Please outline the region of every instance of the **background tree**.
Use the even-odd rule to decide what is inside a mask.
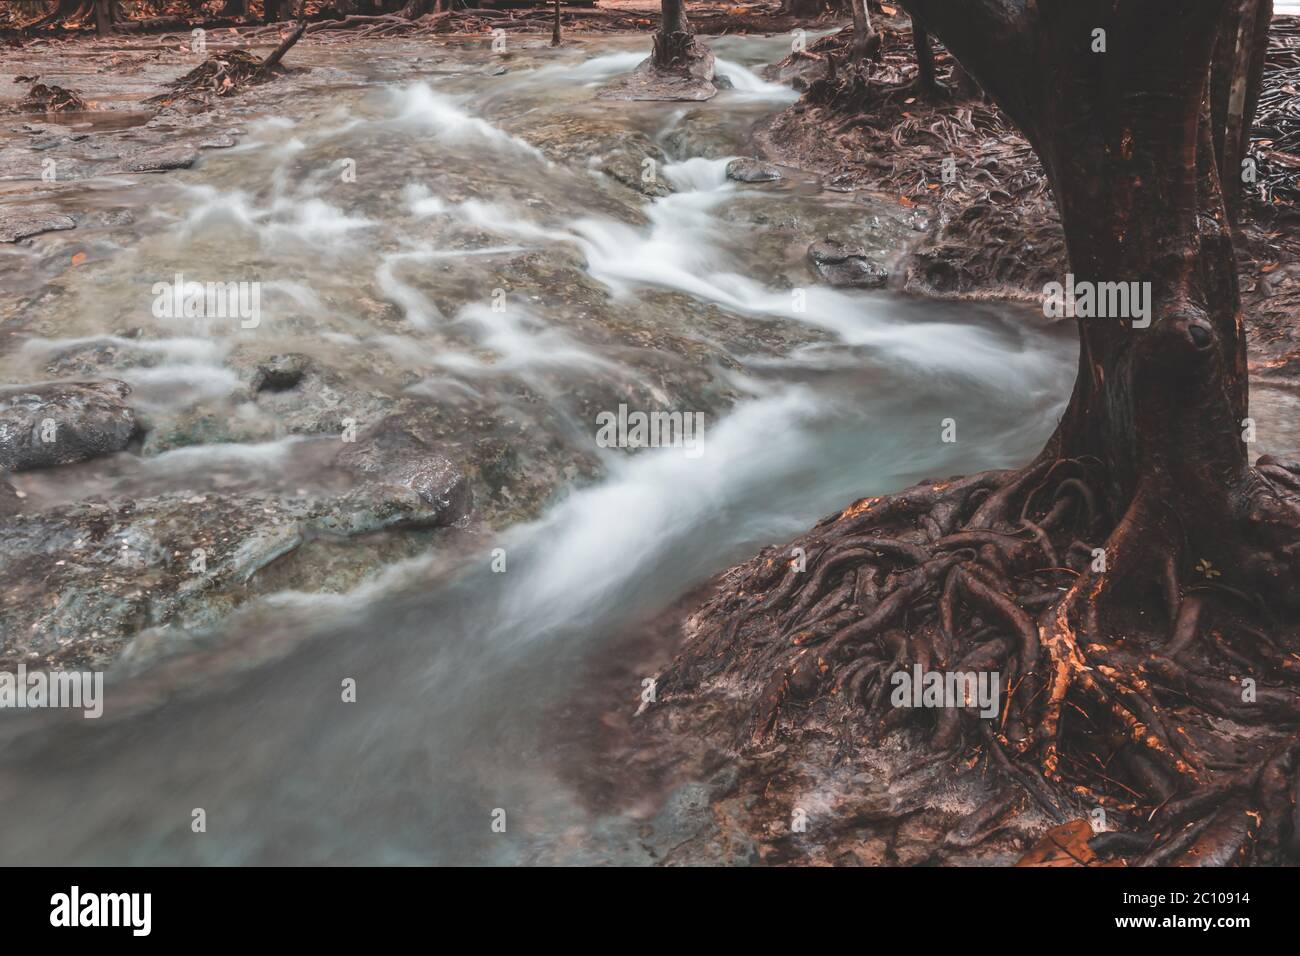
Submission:
[[[853,39],[851,51],[851,61],[856,64],[860,64],[879,50],[881,45],[880,36],[873,30],[866,0],[852,0],[853,30]]]
[[[694,37],[685,11],[684,0],[661,0],[661,24],[653,39],[652,64],[658,69],[665,70],[680,66],[689,59],[694,43]]]

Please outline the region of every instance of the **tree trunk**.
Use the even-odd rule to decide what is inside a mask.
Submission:
[[[1061,822],[1079,815],[1079,806],[1128,803],[1126,823],[1148,840],[1137,862],[1238,860],[1300,852],[1300,822],[1293,818],[1300,759],[1300,462],[1248,458],[1246,342],[1230,228],[1220,185],[1210,79],[1219,28],[1228,12],[1256,25],[1239,0],[902,0],[918,28],[934,32],[1022,131],[1045,166],[1066,235],[1071,273],[1059,285],[1078,291],[1079,367],[1070,402],[1041,454],[1024,469],[925,482],[895,494],[864,499],[821,522],[788,549],[772,548],[720,578],[714,598],[692,617],[692,637],[657,685],[661,704],[708,686],[755,687],[747,736],[763,749],[806,719],[816,735],[861,719],[881,729],[910,721],[906,708],[885,716],[892,675],[911,667],[1000,672],[1008,689],[999,709],[987,718],[947,705],[925,724],[936,752],[949,756],[972,745]],[[1258,675],[1259,697],[1242,696],[1246,674]],[[1241,751],[1241,764],[1225,765],[1216,755]],[[1062,575],[1048,591],[1034,576]],[[1105,295],[1102,315],[1084,308]]]
[[[936,87],[934,56],[928,31],[913,17],[912,25],[915,56],[918,69],[918,82],[921,88],[928,92],[934,91]]]
[[[113,32],[114,14],[112,0],[94,0],[94,10],[96,33],[100,37],[108,35]]]
[[[554,12],[553,31],[551,41],[552,47],[557,47],[561,45],[562,41],[560,5],[560,0],[554,0]]]
[[[873,29],[869,13],[866,7],[866,0],[852,0],[853,30],[853,38],[851,56],[851,61],[855,64],[861,64],[867,57],[872,55],[872,48],[879,49],[880,41],[878,36]]]
[[[1215,553],[1231,537],[1224,526],[1238,509],[1247,463],[1242,431],[1247,405],[1245,343],[1233,253],[1215,163],[1209,112],[1205,107],[1208,69],[1225,0],[1043,0],[1036,5],[1007,0],[955,5],[936,0],[908,0],[906,7],[937,34],[1028,136],[1048,172],[1064,227],[1075,281],[1150,283],[1154,312],[1146,329],[1121,320],[1079,319],[1080,365],[1074,393],[1056,437],[1062,457],[1094,457],[1106,465],[1110,498],[1135,514],[1178,513],[1188,545],[1200,556]],[[1097,29],[1105,29],[1105,52],[1093,52]]]
[[[248,16],[248,0],[225,0],[225,4],[221,10],[220,16],[234,18]]]
[[[406,18],[414,20],[431,12],[434,0],[408,0],[401,11],[401,15]]]
[[[287,0],[263,0],[265,17],[264,18],[266,23],[278,22],[284,18],[284,8]]]
[[[654,35],[653,42],[652,64],[658,70],[669,70],[680,66],[688,60],[691,54],[693,45],[693,35],[684,9],[684,0],[661,0],[661,23],[659,31]]]
[[[1230,215],[1234,221],[1243,191],[1243,162],[1249,152],[1250,132],[1262,85],[1264,62],[1267,46],[1267,35],[1273,12],[1273,0],[1244,0],[1239,6],[1227,5],[1220,26],[1212,67],[1210,92],[1215,148],[1225,201]]]
[[[660,33],[665,34],[684,32],[691,32],[691,28],[685,12],[684,0],[661,0],[661,22]]]

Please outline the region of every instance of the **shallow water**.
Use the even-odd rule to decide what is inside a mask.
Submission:
[[[873,221],[867,238],[897,250],[909,226],[896,210],[820,189],[798,173],[776,186],[742,186],[725,179],[726,157],[742,153],[748,128],[793,98],[748,69],[785,53],[784,39],[722,38],[714,47],[735,88],[705,105],[607,103],[593,97],[600,82],[637,64],[645,43],[616,40],[561,50],[520,50],[503,76],[484,77],[498,61],[478,48],[432,67],[395,56],[334,63],[357,80],[302,95],[292,113],[250,121],[242,144],[167,178],[88,184],[100,200],[139,211],[133,220],[80,239],[92,252],[52,301],[35,303],[29,337],[0,360],[13,380],[40,379],[56,361],[108,346],[158,433],[185,436],[196,419],[225,422],[224,441],[158,443],[101,465],[22,479],[26,492],[45,502],[210,486],[284,487],[311,479],[315,449],[332,435],[298,436],[241,390],[241,355],[301,351],[386,399],[428,401],[520,420],[519,443],[562,447],[600,462],[600,480],[562,485],[538,518],[448,541],[428,557],[383,570],[351,594],[281,594],[252,604],[162,668],[140,647],[110,679],[106,715],[99,722],[28,713],[5,720],[0,805],[13,822],[0,846],[5,862],[649,862],[634,840],[637,819],[587,810],[560,769],[554,729],[541,726],[556,705],[583,693],[572,677],[595,650],[757,546],[785,540],[853,499],[933,477],[1020,463],[1043,443],[1068,396],[1074,369],[1073,338],[1018,308],[930,303],[810,284],[801,262],[808,237]],[[706,415],[702,455],[669,448],[630,453],[597,447],[591,411],[639,401]],[[180,272],[193,281],[261,280],[261,325],[241,330],[238,320],[155,319],[150,289]],[[649,148],[672,193],[652,200],[617,182],[606,161],[628,147],[635,176]],[[568,152],[554,130],[573,130],[596,150]],[[207,833],[191,833],[191,811],[206,809]],[[355,679],[357,702],[341,702],[340,684]],[[704,156],[683,151],[705,129]],[[941,440],[947,418],[956,420],[957,442]],[[490,828],[498,808],[508,820],[505,834]]]

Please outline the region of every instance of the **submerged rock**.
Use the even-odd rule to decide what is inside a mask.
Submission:
[[[335,466],[360,477],[414,491],[433,511],[419,523],[423,526],[437,527],[453,523],[469,513],[473,504],[470,486],[464,474],[454,465],[411,423],[397,416],[390,416],[359,437],[356,443],[347,445],[335,459]]]
[[[300,353],[287,353],[273,356],[257,365],[250,382],[250,387],[254,393],[264,391],[281,392],[297,387],[302,381],[305,374],[312,366],[311,358]]]
[[[808,250],[808,257],[816,273],[833,287],[860,288],[874,289],[884,287],[890,275],[883,267],[869,259],[862,248],[833,239],[824,239],[813,243]]]
[[[729,179],[740,182],[753,183],[777,181],[782,178],[780,171],[773,165],[754,158],[741,157],[730,161],[726,168],[726,174]]]
[[[126,383],[114,379],[94,382],[59,382],[0,389],[0,470],[19,471],[83,461],[121,451],[127,447],[140,429],[134,411],[125,401],[131,390]]]
[[[127,170],[135,172],[157,172],[190,168],[199,156],[189,148],[163,148],[142,153],[127,164]]]
[[[391,468],[364,471],[365,477],[345,490],[314,490],[290,494],[170,492],[140,499],[95,500],[33,512],[21,511],[21,501],[7,503],[5,488],[0,485],[0,583],[0,663],[25,660],[34,665],[103,666],[114,660],[134,634],[145,628],[172,625],[183,629],[211,626],[251,599],[281,588],[335,590],[356,584],[353,568],[343,560],[322,570],[312,563],[309,546],[324,540],[338,541],[389,530],[443,527],[464,516],[469,508],[467,486],[458,469],[443,457],[396,461]],[[262,575],[271,575],[271,585],[262,586]]]

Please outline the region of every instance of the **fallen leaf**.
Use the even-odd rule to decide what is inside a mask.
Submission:
[[[881,8],[882,12],[886,14],[891,16],[897,14],[897,8],[882,3]]]
[[[1016,867],[1071,867],[1101,865],[1088,843],[1094,833],[1089,820],[1081,818],[1052,828],[1016,863]]]
[[[86,253],[82,252],[78,252],[71,257],[71,262],[73,266],[77,266],[83,263],[87,257]]]

